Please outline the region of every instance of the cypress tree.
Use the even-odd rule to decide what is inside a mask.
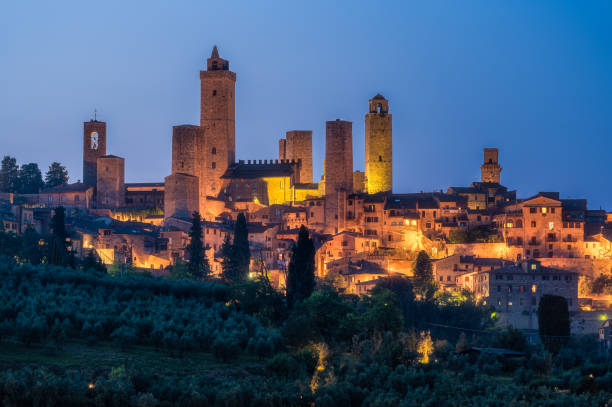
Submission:
[[[420,293],[422,297],[428,299],[432,297],[436,289],[431,260],[425,251],[421,250],[418,254],[414,266],[414,287],[417,292]]]
[[[187,265],[188,272],[193,278],[200,279],[207,277],[210,272],[210,267],[204,251],[202,236],[202,222],[200,214],[197,211],[192,214],[192,222],[191,229],[189,234],[190,242],[187,246],[187,250],[189,257]]]
[[[236,265],[234,260],[233,249],[229,233],[225,237],[221,248],[222,264],[222,276],[226,279],[234,282],[236,273],[235,271]]]
[[[287,303],[290,308],[296,303],[310,297],[314,289],[315,283],[315,278],[314,274],[315,266],[315,250],[313,241],[309,236],[309,230],[303,224],[300,228],[297,243],[293,247],[287,275],[286,288]]]
[[[244,280],[247,276],[249,271],[250,257],[250,250],[249,246],[247,225],[245,216],[243,213],[239,213],[237,219],[234,232],[233,249],[233,253],[236,264],[236,278],[239,280]]]
[[[51,220],[51,225],[52,233],[50,247],[50,251],[49,262],[54,265],[65,265],[68,259],[67,246],[66,240],[68,236],[65,226],[65,209],[63,206],[59,206],[54,210],[54,214]]]
[[[564,345],[569,341],[570,331],[571,327],[567,300],[563,297],[555,295],[548,295],[543,295],[538,306],[538,318],[539,332],[542,343],[548,351],[555,354],[559,352]]]

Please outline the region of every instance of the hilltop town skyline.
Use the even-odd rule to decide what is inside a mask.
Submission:
[[[544,35],[527,38],[517,35],[509,45],[488,55],[480,55],[475,48],[464,50],[467,60],[480,56],[485,67],[455,61],[454,72],[441,67],[451,61],[449,52],[458,49],[449,32],[442,30],[427,44],[417,44],[397,34],[398,23],[392,20],[387,27],[379,27],[384,38],[373,55],[364,45],[375,43],[360,34],[352,44],[348,34],[358,32],[357,25],[350,25],[339,43],[330,43],[316,37],[307,43],[300,38],[303,56],[299,58],[283,57],[298,50],[281,40],[270,41],[272,33],[260,32],[254,42],[237,39],[229,27],[225,33],[212,33],[214,24],[201,32],[179,32],[162,41],[144,40],[147,46],[131,54],[124,52],[113,57],[113,65],[103,61],[89,65],[86,76],[65,62],[91,58],[73,43],[57,43],[65,59],[45,59],[54,75],[54,81],[44,81],[29,70],[14,70],[10,58],[4,74],[13,78],[2,106],[0,133],[20,135],[3,138],[4,153],[15,156],[20,163],[38,162],[44,170],[52,160],[66,164],[73,182],[80,178],[80,123],[89,119],[96,107],[99,119],[108,122],[109,152],[126,158],[126,182],[160,181],[170,170],[171,126],[197,121],[198,88],[196,71],[201,68],[212,45],[216,42],[239,75],[236,88],[236,119],[237,159],[276,159],[277,139],[292,128],[313,130],[313,178],[318,181],[323,171],[325,122],[337,118],[353,122],[354,169],[364,170],[364,119],[368,99],[381,92],[389,101],[394,117],[394,155],[403,154],[409,159],[394,160],[394,191],[399,192],[434,191],[478,180],[480,155],[482,147],[499,147],[505,184],[517,190],[519,197],[528,197],[544,190],[560,191],[563,197],[588,198],[592,208],[610,209],[610,181],[604,171],[610,131],[608,79],[600,74],[610,61],[603,59],[601,44],[590,37],[591,55],[583,55],[583,46],[561,48]],[[474,17],[481,25],[466,34],[473,36],[487,28],[492,41],[501,44],[511,30],[503,24],[496,28],[485,22],[486,8]],[[519,50],[535,51],[534,43],[547,46],[551,55],[545,61],[527,57],[519,62],[526,69],[517,69]],[[113,55],[112,48],[120,43],[112,36],[96,42],[102,54]],[[44,59],[45,51],[27,39],[17,37],[24,49]],[[589,75],[572,65],[577,55],[587,58],[582,65],[599,67]],[[573,153],[571,166],[561,159],[570,147]],[[501,67],[495,60],[515,61],[514,68]],[[431,18],[431,11],[419,8],[414,14]],[[559,14],[553,22],[560,26],[567,24]],[[34,142],[39,134],[53,135]],[[118,21],[118,31],[124,29],[123,21]],[[11,47],[10,55],[21,55]],[[103,16],[113,19],[103,8]],[[396,46],[401,38],[405,47]]]

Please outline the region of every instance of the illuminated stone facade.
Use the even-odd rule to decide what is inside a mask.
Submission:
[[[500,174],[502,169],[498,162],[498,148],[484,148],[484,162],[481,166],[481,183],[493,183],[500,184]]]
[[[235,91],[236,73],[229,71],[229,61],[219,57],[217,47],[215,46],[210,57],[207,61],[207,70],[200,71],[201,87],[201,100],[200,125],[204,128],[206,151],[204,159],[205,167],[205,191],[202,193],[206,196],[217,197],[221,189],[221,178],[230,165],[235,162]]]
[[[381,192],[388,192],[392,191],[392,116],[389,112],[388,102],[382,95],[378,94],[373,98],[369,100],[369,111],[365,116],[365,175],[368,193],[373,194]]]
[[[306,130],[294,130],[286,132],[286,139],[279,139],[279,160],[293,160],[301,162],[301,166],[298,179],[296,179],[296,183],[302,183],[309,184],[313,182],[312,149],[312,131]]]

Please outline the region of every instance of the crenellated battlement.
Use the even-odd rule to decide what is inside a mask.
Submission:
[[[302,161],[301,159],[272,159],[268,160],[266,159],[262,160],[260,159],[258,160],[239,160],[237,164],[244,165],[249,165],[253,166],[258,165],[282,165],[286,164],[295,165],[301,165]]]

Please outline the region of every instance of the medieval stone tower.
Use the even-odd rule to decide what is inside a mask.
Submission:
[[[125,184],[124,180],[125,166],[125,162],[124,158],[112,155],[105,155],[97,159],[97,192],[96,199],[98,208],[117,208],[125,206]]]
[[[299,182],[302,183],[313,183],[312,152],[312,131],[302,130],[293,130],[286,133],[286,138],[279,140],[279,160],[295,160],[296,162],[300,161]]]
[[[368,194],[374,194],[380,192],[388,192],[392,191],[392,115],[389,113],[388,102],[382,95],[378,94],[369,100],[369,112],[365,116],[365,174]]]
[[[324,170],[325,182],[325,221],[329,232],[337,233],[344,228],[344,224],[346,208],[346,196],[353,192],[353,161],[352,138],[352,122],[344,121],[337,119],[333,121],[326,122],[326,146]]]
[[[205,131],[203,127],[192,125],[181,125],[177,126],[173,126],[172,147],[172,174],[185,174],[197,177],[199,197],[198,199],[199,205],[203,205],[206,199],[206,157],[206,146]],[[172,197],[172,192],[169,193],[170,197]]]
[[[204,159],[205,165],[204,185],[206,190],[200,192],[201,195],[215,197],[219,195],[221,187],[221,177],[225,172],[230,164],[235,163],[235,91],[236,73],[229,71],[229,61],[219,58],[218,47],[214,46],[211,56],[207,61],[207,70],[200,71],[201,87],[201,107],[200,124],[204,129],[206,150]]]
[[[83,183],[91,186],[96,187],[97,183],[97,162],[98,158],[106,155],[106,123],[98,121],[94,119],[88,122],[84,122],[83,130]]]
[[[498,148],[484,148],[484,162],[481,166],[481,182],[486,183],[500,183],[500,174],[502,169],[498,162]]]

